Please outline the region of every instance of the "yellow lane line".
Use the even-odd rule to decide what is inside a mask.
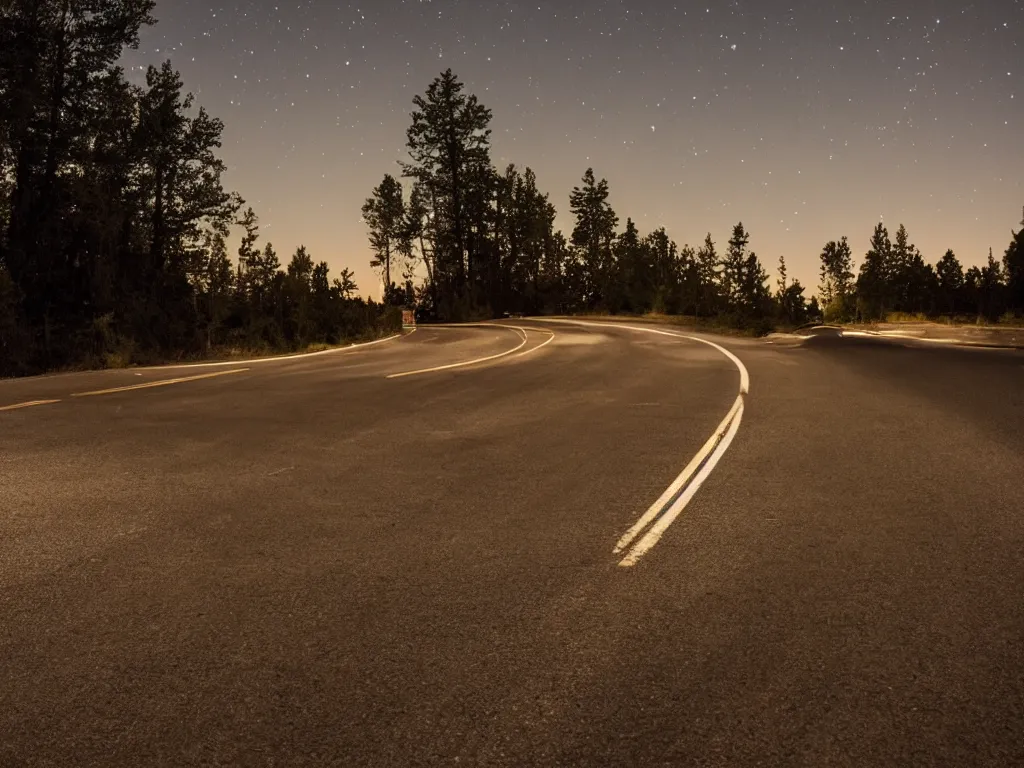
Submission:
[[[165,386],[246,372],[250,368],[241,368],[232,370],[216,372],[186,377],[155,381],[132,385],[101,390],[72,394],[72,397],[82,397],[103,395],[135,390]]]
[[[31,407],[51,404],[59,402],[61,400],[54,399],[52,400],[39,400],[26,402],[0,407],[0,411],[8,411]]]

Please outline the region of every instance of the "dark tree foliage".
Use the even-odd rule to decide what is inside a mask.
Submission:
[[[820,255],[821,266],[820,270],[819,299],[823,307],[826,320],[841,322],[852,318],[855,308],[853,299],[855,290],[852,251],[845,236],[838,241],[831,241],[825,245]]]
[[[780,318],[787,325],[797,326],[807,322],[809,314],[803,286],[795,278],[791,283],[788,279],[788,272],[784,256],[780,256],[778,270],[777,292],[775,298]]]
[[[613,258],[612,250],[618,218],[608,202],[609,186],[605,179],[597,181],[592,168],[588,168],[583,177],[581,186],[575,187],[570,194],[570,210],[576,220],[571,239],[572,245],[577,249],[582,267],[582,298],[585,305],[593,309],[604,304],[611,287]]]
[[[966,270],[950,251],[931,267],[900,225],[893,242],[883,224],[877,224],[855,279],[851,248],[845,236],[822,250],[819,294],[808,299],[781,259],[779,287],[773,294],[743,224],[734,226],[724,253],[719,253],[710,232],[698,249],[677,245],[664,227],[644,234],[629,217],[622,228],[610,201],[610,184],[589,168],[569,195],[570,238],[557,231],[555,208],[530,168],[491,165],[489,112],[448,69],[415,99],[402,180],[388,174],[363,206],[375,267],[384,282],[383,304],[363,301],[349,269],[332,280],[327,265],[299,246],[284,268],[272,243],[261,243],[257,214],[223,185],[224,164],[219,156],[223,124],[198,106],[169,62],[148,68],[144,86],[131,85],[115,62],[152,20],[153,0],[5,0],[0,7],[0,374],[24,374],[64,366],[118,364],[205,355],[219,349],[278,350],[378,334],[401,327],[400,306],[414,308],[423,319],[460,320],[520,313],[610,312],[682,314],[759,331],[821,319],[875,321],[894,313],[972,316],[992,321],[1024,313],[1024,231],[1014,232],[1002,258]],[[230,232],[241,231],[239,250],[228,254]]]
[[[496,175],[490,163],[490,110],[480,104],[476,96],[465,94],[463,85],[449,69],[431,83],[424,96],[415,96],[412,123],[407,133],[410,161],[403,166],[405,176],[415,179],[422,190],[421,203],[427,212],[433,267],[433,279],[438,286],[437,299],[443,306],[434,308],[444,316],[453,319],[473,314],[485,299],[480,292],[481,268],[492,254],[487,239],[487,210],[492,202]]]
[[[901,225],[893,242],[882,223],[874,229],[867,254],[855,274],[852,249],[846,236],[826,244],[821,253],[819,294],[808,299],[800,282],[787,278],[785,260],[780,261],[778,290],[770,292],[764,267],[750,247],[751,237],[741,222],[733,228],[725,252],[720,254],[710,233],[699,248],[678,247],[663,227],[645,235],[630,217],[619,230],[619,219],[610,203],[610,184],[589,167],[567,200],[574,225],[568,242],[555,228],[556,211],[547,196],[538,191],[533,171],[510,165],[500,172],[489,164],[490,114],[449,70],[441,74],[415,102],[409,134],[410,161],[403,168],[413,182],[403,216],[399,217],[404,191],[392,187],[388,198],[394,201],[392,220],[404,217],[405,225],[395,237],[403,243],[408,265],[425,268],[425,282],[399,294],[424,317],[452,320],[516,313],[585,312],[681,314],[750,329],[765,330],[775,323],[791,326],[822,320],[837,322],[884,320],[892,312],[931,316],[956,313],[996,318],[1006,311],[1024,312],[1024,235],[1017,233],[1001,264],[994,261],[966,273],[951,253],[934,266],[928,265]],[[379,264],[382,238],[371,225],[371,247]],[[411,281],[414,270],[410,267],[403,276]],[[373,199],[384,198],[379,187]]]
[[[137,45],[140,28],[152,22],[153,0],[5,0],[0,6],[0,375],[32,373],[65,366],[121,364],[204,355],[219,347],[282,349],[380,332],[400,325],[400,316],[353,298],[354,285],[324,291],[325,274],[313,281],[307,255],[285,276],[271,247],[257,248],[258,224],[252,209],[237,217],[242,201],[223,187],[224,164],[218,156],[224,124],[198,107],[169,63],[148,69],[144,87],[130,85],[116,62],[124,50]],[[235,224],[245,231],[235,265],[225,242]]]
[[[411,251],[413,229],[410,225],[402,186],[394,177],[388,174],[367,200],[362,209],[363,218],[369,229],[369,237],[374,256],[370,266],[381,271],[386,290],[392,288],[392,266],[397,264],[397,259],[404,257]]]
[[[856,285],[857,297],[857,316],[863,320],[873,320],[882,319],[891,308],[892,247],[888,232],[884,225],[878,223],[871,237],[870,247],[861,266]]]
[[[1011,242],[1005,252],[1003,259],[1003,270],[1006,281],[1005,299],[1009,307],[1019,313],[1024,311],[1024,219],[1021,223],[1021,231],[1013,232]]]
[[[965,294],[965,277],[963,267],[952,250],[948,250],[935,266],[936,276],[936,293],[935,300],[938,311],[950,316],[955,315],[965,310],[968,304]]]

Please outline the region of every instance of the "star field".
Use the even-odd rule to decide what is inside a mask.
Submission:
[[[797,0],[700,3],[656,0],[534,0],[528,3],[485,0],[398,0],[214,3],[197,0],[163,0],[156,9],[159,24],[143,32],[142,46],[125,59],[139,81],[145,64],[169,58],[202,105],[226,122],[222,155],[230,167],[226,182],[252,204],[279,252],[290,253],[301,242],[333,268],[352,267],[364,292],[376,292],[359,208],[372,187],[402,159],[412,97],[448,66],[494,111],[492,155],[495,165],[530,165],[560,211],[559,225],[569,232],[568,193],[589,165],[610,182],[612,204],[623,221],[630,215],[644,232],[663,224],[679,243],[698,244],[709,230],[720,244],[740,219],[752,234],[751,244],[770,270],[784,253],[792,274],[811,287],[817,285],[818,254],[825,241],[849,235],[858,263],[875,222],[904,223],[929,262],[951,247],[966,265],[983,262],[990,246],[1000,254],[1022,215],[1024,155],[1024,5],[1020,0],[855,2]]]

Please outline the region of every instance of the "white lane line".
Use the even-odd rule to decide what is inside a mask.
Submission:
[[[558,322],[595,327],[610,327],[691,340],[713,347],[733,363],[740,374],[740,386],[738,395],[729,411],[716,430],[680,474],[659,498],[618,541],[613,552],[619,554],[627,548],[647,526],[652,526],[619,563],[623,567],[631,567],[658,542],[666,530],[682,512],[725,453],[739,429],[742,419],[745,398],[750,388],[750,377],[745,365],[732,352],[709,340],[655,328],[631,326],[623,324],[540,318],[530,318],[542,322]],[[680,493],[679,497],[666,508],[667,504]]]
[[[523,339],[520,344],[516,347],[498,354],[467,361],[421,369],[391,374],[386,376],[387,379],[392,379],[464,367],[478,364],[505,357],[519,351],[529,341],[525,329],[508,326],[494,326],[518,331],[522,333]],[[456,326],[437,326],[440,327],[458,327]]]
[[[714,348],[729,359],[737,368],[740,374],[740,392],[745,395],[749,393],[750,383],[749,373],[743,363],[730,351],[716,343],[699,337],[667,331],[655,328],[641,327],[609,322],[594,322],[545,318],[528,318],[532,321],[555,323],[563,323],[595,327],[607,327],[631,330],[637,332],[656,334],[685,339],[701,343]]]
[[[555,338],[554,332],[546,330],[542,331],[550,334],[550,337],[541,344],[522,353],[516,356],[516,358],[520,358],[538,351],[552,342]]]
[[[73,393],[71,397],[84,397],[97,396],[158,387],[166,386],[195,381],[215,378],[245,372],[250,368],[241,368],[227,371],[216,372],[192,376],[147,382],[134,385],[130,385],[80,393]]]
[[[266,357],[244,360],[234,360],[204,363],[188,363],[168,365],[141,367],[132,370],[150,370],[219,367],[268,363],[281,361],[314,357],[345,352],[355,349],[381,344],[405,336],[411,335],[416,330],[414,329],[407,334],[395,334],[391,336],[367,342],[356,343],[343,347],[339,347],[316,352]]]
[[[549,338],[539,345],[523,352],[515,357],[520,358],[535,352],[551,343],[556,337],[555,333],[546,329],[538,329],[527,327],[512,326],[494,323],[465,323],[463,324],[440,324],[429,326],[444,329],[457,329],[461,327],[479,327],[483,328],[494,327],[504,328],[518,331],[526,334],[528,331],[541,332],[549,334]]]
[[[619,564],[620,567],[633,567],[643,555],[656,545],[664,533],[684,509],[725,453],[738,431],[743,415],[743,399],[740,395],[737,400],[739,406],[726,434],[698,474],[694,478],[677,501],[661,516]]]
[[[742,405],[742,395],[739,395],[726,416],[715,431],[686,467],[674,481],[625,534],[620,538],[613,551],[617,554],[625,550],[648,525],[658,516],[673,497],[675,497],[701,466],[723,437]]]
[[[951,338],[939,338],[919,337],[899,332],[879,331],[865,331],[843,330],[840,335],[845,336],[872,338],[883,338],[939,344],[953,345],[958,344],[970,344],[971,342],[967,340],[959,340]]]
[[[58,403],[61,400],[55,399],[49,400],[40,400],[24,402],[0,407],[0,411],[11,411],[26,408]]]

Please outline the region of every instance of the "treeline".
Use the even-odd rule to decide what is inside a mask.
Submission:
[[[371,265],[383,273],[387,302],[414,305],[421,318],[455,321],[513,313],[536,314],[596,311],[685,314],[726,318],[738,325],[763,326],[780,311],[798,323],[810,311],[798,281],[784,284],[777,302],[766,284],[767,276],[741,223],[736,226],[723,254],[709,236],[701,248],[679,247],[662,228],[643,235],[629,219],[619,233],[619,218],[609,202],[609,185],[589,168],[570,196],[570,210],[577,221],[569,239],[555,228],[556,211],[547,194],[540,192],[534,171],[510,165],[501,173],[492,166],[490,155],[490,113],[448,69],[414,100],[415,108],[407,135],[409,161],[403,164],[403,176],[413,181],[408,196],[399,180],[388,174],[362,208],[374,257]],[[417,289],[413,282],[421,266],[426,278]]]
[[[455,321],[513,313],[536,314],[594,312],[679,314],[757,331],[820,319],[843,321],[884,319],[889,313],[955,314],[996,319],[1009,312],[1024,313],[1024,257],[1018,232],[1000,264],[990,256],[987,266],[965,271],[951,252],[934,267],[927,265],[901,226],[894,243],[879,224],[858,275],[847,238],[826,244],[821,254],[821,283],[817,296],[807,299],[803,285],[788,278],[784,257],[779,259],[776,285],[769,287],[767,274],[742,223],[735,226],[726,245],[719,250],[709,233],[700,247],[678,246],[662,228],[644,235],[629,218],[620,229],[620,219],[609,202],[609,185],[589,168],[568,199],[575,223],[569,239],[555,228],[556,211],[547,194],[539,191],[534,171],[513,166],[498,171],[490,162],[490,113],[449,70],[433,81],[423,96],[417,96],[407,137],[409,160],[402,165],[402,176],[411,181],[408,194],[399,179],[387,174],[362,208],[374,257],[370,265],[382,272],[388,301],[415,307],[421,318]],[[418,288],[413,285],[422,268],[426,278]]]
[[[117,62],[125,49],[137,47],[140,28],[153,22],[153,0],[11,0],[0,5],[0,375],[23,374],[74,365],[100,365],[199,356],[221,347],[280,350],[374,334],[400,327],[400,312],[358,299],[350,271],[330,281],[326,263],[316,263],[301,246],[283,269],[271,243],[259,244],[257,216],[221,183],[225,167],[218,154],[224,124],[196,106],[169,62],[148,69],[144,86],[129,84]],[[233,261],[225,244],[232,225],[245,228],[242,244]]]
[[[855,321],[867,322],[886,319],[891,313],[993,321],[1024,318],[1024,221],[1022,230],[1012,233],[1011,242],[998,261],[989,249],[987,261],[982,267],[972,266],[966,270],[952,250],[948,250],[934,265],[926,263],[921,253],[910,241],[906,228],[900,224],[893,241],[884,225],[877,224],[869,242],[869,248],[855,277],[853,256],[846,237],[827,244],[821,254],[819,295],[823,304],[825,319],[834,322]]]

